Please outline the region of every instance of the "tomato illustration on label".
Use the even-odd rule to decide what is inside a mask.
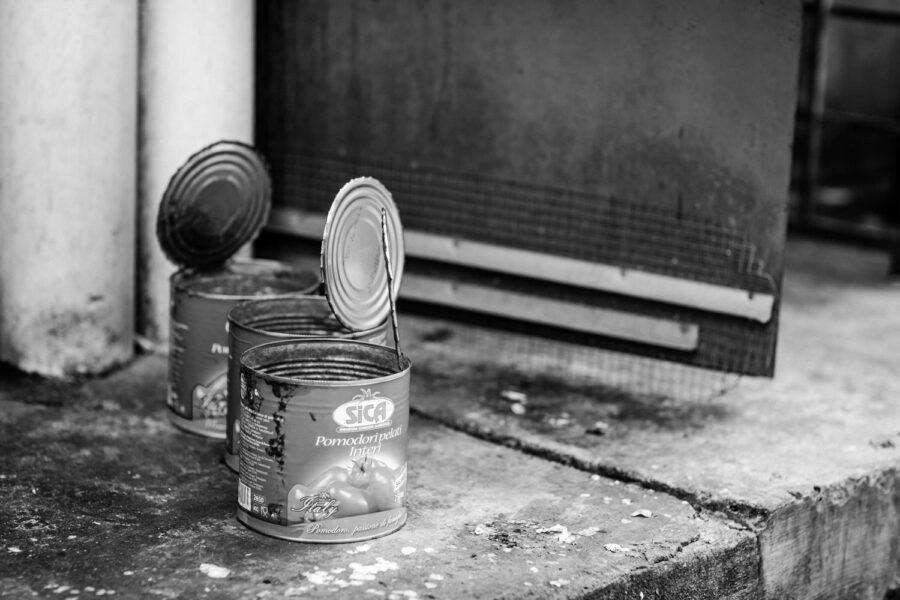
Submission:
[[[371,500],[365,490],[362,490],[351,485],[347,482],[335,482],[326,491],[329,496],[338,502],[338,508],[335,517],[346,517],[364,514],[373,512]]]
[[[384,463],[371,457],[367,456],[355,461],[350,474],[350,483],[359,488],[367,491],[377,510],[387,510],[401,506],[401,502],[396,490],[398,477],[394,471]]]
[[[331,484],[339,482],[347,482],[350,475],[349,469],[339,466],[334,466],[329,468],[306,484],[312,491],[325,491]]]

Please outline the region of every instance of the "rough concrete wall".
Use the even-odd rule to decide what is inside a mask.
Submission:
[[[128,359],[133,351],[135,165],[137,109],[137,0],[99,0],[79,3],[68,0],[1,1],[0,6],[0,358],[25,370],[56,376],[77,373],[96,373]]]

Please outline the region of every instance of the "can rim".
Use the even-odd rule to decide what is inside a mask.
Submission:
[[[348,329],[355,331],[372,329],[386,321],[390,313],[390,301],[388,297],[388,279],[383,255],[381,218],[383,209],[386,219],[386,227],[394,278],[390,292],[393,299],[397,298],[401,284],[405,257],[402,225],[396,205],[391,194],[381,182],[372,177],[359,177],[349,181],[338,191],[328,213],[322,239],[320,265],[326,298],[337,319]]]
[[[295,291],[286,291],[267,294],[234,294],[210,292],[191,290],[185,286],[185,282],[194,276],[201,278],[215,276],[220,271],[199,270],[192,267],[184,267],[171,274],[170,279],[171,289],[196,297],[213,300],[269,300],[284,297],[312,297],[321,284],[317,276],[314,282]],[[222,275],[232,275],[236,276],[259,275],[263,276],[268,274],[285,273],[301,275],[312,275],[314,271],[298,271],[283,263],[262,259],[234,259],[221,265]],[[225,271],[234,267],[247,267],[248,271],[243,273],[239,271]],[[260,271],[251,271],[249,267],[259,267]],[[271,271],[265,271],[265,269],[270,267]]]
[[[162,250],[169,260],[183,267],[209,267],[224,262],[242,247],[256,238],[267,221],[271,203],[271,181],[266,161],[256,148],[247,143],[234,140],[220,140],[204,147],[190,155],[171,177],[160,201],[157,217],[156,234]],[[221,199],[227,189],[232,211],[224,219],[202,209],[215,203],[214,193],[219,190]]]
[[[329,316],[334,316],[325,297],[316,295],[292,294],[287,295],[254,297],[240,302],[229,310],[226,317],[230,327],[236,327],[248,332],[288,339],[328,337],[324,335],[316,335],[296,334],[269,330],[251,324],[247,324],[245,320],[239,319],[236,315],[245,310],[250,309],[248,305],[292,301],[299,301],[321,303]],[[382,328],[386,328],[386,321],[379,325],[370,329],[355,331],[348,329],[338,322],[347,333],[362,336],[373,333]],[[341,340],[351,341],[355,338],[335,336]],[[299,314],[281,315],[284,316],[299,316]]]
[[[288,385],[300,385],[312,387],[352,387],[358,385],[367,385],[393,381],[407,376],[411,370],[412,360],[405,354],[401,354],[401,361],[402,369],[388,375],[372,378],[335,381],[289,377],[264,372],[257,368],[245,364],[245,358],[249,353],[260,352],[267,348],[277,346],[285,346],[295,344],[325,343],[329,345],[344,345],[349,344],[374,348],[384,351],[396,357],[396,350],[388,346],[358,340],[321,337],[310,337],[296,338],[272,341],[252,347],[242,353],[239,360],[241,374],[245,370],[249,371],[256,376]]]

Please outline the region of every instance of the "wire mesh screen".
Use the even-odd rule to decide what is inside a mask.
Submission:
[[[583,260],[617,265],[625,269],[638,269],[758,292],[773,293],[774,284],[755,248],[737,229],[687,216],[676,210],[672,213],[624,199],[569,190],[494,179],[471,173],[457,173],[432,167],[399,165],[368,158],[317,155],[294,151],[287,147],[268,146],[280,194],[276,201],[315,213],[326,214],[340,186],[352,177],[369,174],[387,184],[401,207],[404,226],[412,230],[481,241]]]
[[[407,235],[407,271],[401,291],[401,309],[503,332],[504,352],[522,365],[546,356],[578,356],[583,369],[661,388],[720,390],[727,377],[697,375],[704,369],[759,375],[773,374],[788,175],[787,158],[795,97],[796,69],[783,67],[791,38],[782,34],[792,12],[780,6],[729,2],[723,19],[702,7],[578,0],[563,9],[549,0],[485,3],[468,0],[453,2],[296,1],[273,1],[259,5],[257,143],[271,163],[275,209],[270,231],[316,238],[314,224],[326,214],[337,190],[349,179],[365,175],[379,178],[394,194]],[[689,40],[661,24],[684,18],[701,20],[720,33]],[[741,308],[769,299],[764,316],[743,314]],[[711,297],[728,296],[740,309],[721,311]],[[729,30],[734,52],[721,51],[723,29]],[[716,77],[693,77],[705,69]]]

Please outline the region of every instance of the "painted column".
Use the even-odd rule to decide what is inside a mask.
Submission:
[[[135,178],[136,156],[138,16],[137,0],[0,0],[0,359],[27,371],[54,376],[101,372],[129,359],[133,351],[134,313]]]
[[[151,342],[165,344],[168,340],[169,275],[176,269],[163,255],[155,235],[158,206],[170,177],[189,156],[204,146],[222,139],[252,142],[254,115],[254,37],[255,5],[252,0],[141,0],[141,94],[138,267],[139,271],[138,331]]]

